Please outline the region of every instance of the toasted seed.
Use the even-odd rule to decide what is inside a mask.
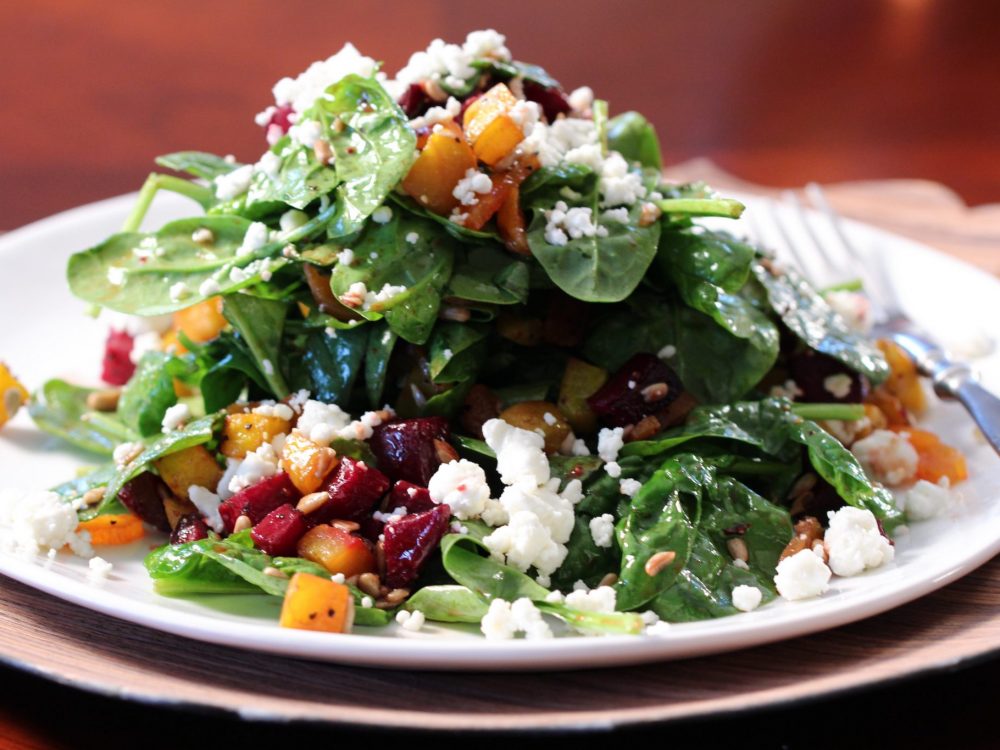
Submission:
[[[378,575],[374,573],[368,572],[360,575],[358,578],[357,586],[366,594],[375,598],[380,596],[381,583]]]
[[[447,463],[458,460],[459,456],[455,448],[445,441],[438,439],[433,440],[437,457],[443,463]]]
[[[657,382],[644,387],[640,392],[645,403],[651,403],[659,401],[665,398],[669,391],[669,385],[665,382]]]
[[[734,537],[726,541],[728,551],[734,560],[740,560],[747,563],[749,559],[748,549],[746,543],[742,537]]]
[[[608,573],[600,580],[598,586],[611,586],[615,584],[618,580],[617,574],[613,573]]]
[[[87,408],[94,411],[105,412],[113,412],[117,410],[119,400],[121,393],[121,389],[103,389],[94,391],[87,396],[86,403]]]
[[[646,562],[644,567],[645,573],[651,577],[656,575],[670,565],[676,559],[676,553],[673,551],[663,551],[653,554]]]
[[[251,518],[246,515],[241,515],[236,520],[234,524],[233,533],[237,533],[243,531],[252,527],[253,525]]]
[[[810,472],[801,476],[793,485],[788,494],[788,499],[794,499],[804,494],[812,491],[818,480],[817,474]]]
[[[330,164],[334,159],[334,154],[328,141],[321,139],[314,144],[314,154],[319,162],[322,164]]]
[[[396,607],[397,605],[384,599],[378,600],[374,603],[374,607],[378,609],[391,609]]]
[[[356,522],[348,520],[338,519],[330,521],[330,525],[349,533],[356,531],[360,528],[360,525]]]
[[[343,132],[346,126],[344,122],[340,117],[335,117],[332,121],[330,125],[331,129],[334,133],[339,133]]]
[[[651,437],[660,431],[662,427],[659,419],[655,415],[651,415],[644,418],[635,424],[628,437],[629,440],[645,440]]]
[[[106,493],[106,487],[97,487],[89,490],[83,494],[82,499],[83,504],[87,506],[92,506],[97,504],[102,501]]]
[[[215,240],[215,236],[211,229],[202,226],[194,231],[191,238],[193,242],[204,245],[209,245],[213,244]]]
[[[299,500],[296,506],[299,511],[306,515],[314,512],[324,505],[330,498],[329,492],[324,491],[318,491],[304,496]]]
[[[266,575],[277,578],[288,578],[288,575],[283,571],[275,567],[271,566],[267,566],[261,571]]]
[[[383,599],[391,604],[397,604],[409,597],[410,593],[409,589],[401,588],[397,588],[389,591],[384,595]]]
[[[646,202],[641,205],[639,221],[639,227],[647,227],[659,220],[660,216],[662,215],[662,211],[659,206],[654,203]]]
[[[467,322],[471,317],[471,312],[467,307],[456,305],[447,305],[440,308],[438,315],[439,319],[461,322]]]

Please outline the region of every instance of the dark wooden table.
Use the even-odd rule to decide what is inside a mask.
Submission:
[[[798,0],[661,2],[579,0],[555,3],[515,0],[485,6],[429,1],[348,3],[246,0],[240,3],[35,0],[0,4],[0,66],[0,229],[9,229],[78,204],[136,189],[159,153],[190,147],[253,158],[264,145],[252,115],[270,102],[270,85],[352,40],[365,53],[384,60],[391,73],[435,35],[458,42],[469,29],[493,26],[506,33],[515,57],[542,64],[569,88],[587,83],[617,111],[640,109],[657,125],[668,162],[705,155],[733,174],[767,186],[898,177],[931,179],[948,185],[970,204],[1000,201],[1000,4],[989,0],[841,0],[835,3],[803,3]],[[727,744],[820,748],[878,744],[882,745],[994,747],[989,728],[1000,676],[996,660],[900,685],[724,721],[700,721],[645,736],[669,740],[675,746]],[[0,670],[0,748],[171,746],[182,744],[272,745],[331,740],[321,728],[260,728],[217,717],[179,713],[97,698],[4,668]],[[339,729],[337,739],[360,739]]]

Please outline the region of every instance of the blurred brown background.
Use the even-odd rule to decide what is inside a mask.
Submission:
[[[493,26],[504,33],[516,58],[542,64],[569,89],[587,83],[617,111],[640,109],[657,125],[669,163],[706,155],[738,176],[772,186],[865,178],[922,177],[946,183],[973,204],[1000,200],[1000,4],[994,0],[839,0],[835,2],[699,0],[608,0],[472,2],[341,2],[244,0],[240,2],[34,0],[0,3],[0,229],[9,229],[62,209],[138,188],[157,154],[190,147],[254,159],[265,144],[252,116],[269,103],[272,83],[353,41],[364,53],[384,60],[391,74],[435,36],[460,42],[468,30]]]

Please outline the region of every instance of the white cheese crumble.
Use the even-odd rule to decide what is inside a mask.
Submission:
[[[269,232],[267,226],[261,222],[254,222],[248,227],[241,244],[237,251],[237,256],[244,256],[253,253],[268,243]]]
[[[625,224],[629,223],[629,214],[628,209],[623,207],[624,208],[607,209],[601,213],[601,218],[606,221],[612,221]]]
[[[615,613],[616,601],[616,590],[610,586],[599,586],[591,590],[576,589],[566,595],[564,602],[567,606],[578,610],[602,613]]]
[[[225,488],[230,496],[242,490],[278,473],[279,457],[273,446],[269,443],[264,443],[255,451],[247,454],[243,461],[228,458],[227,462],[234,470]],[[216,490],[221,497],[226,497],[221,489]],[[223,477],[223,481],[227,480],[228,471]]]
[[[870,302],[864,294],[846,290],[829,291],[823,295],[825,300],[834,311],[841,316],[850,328],[864,334],[870,333],[874,323]]]
[[[592,209],[588,207],[584,208],[578,207],[571,208],[563,201],[558,201],[553,209],[544,211],[546,222],[544,236],[547,243],[558,246],[565,246],[572,239],[579,239],[583,237],[607,236],[608,232],[607,228],[593,222]]]
[[[215,193],[217,198],[221,201],[230,201],[246,193],[252,181],[254,170],[254,165],[245,165],[225,174],[214,177]]]
[[[429,83],[437,85],[424,87],[431,93],[440,90],[442,85],[456,89],[460,88],[470,79],[476,75],[476,70],[471,64],[474,60],[487,57],[504,61],[510,61],[510,52],[505,46],[505,37],[491,29],[469,32],[463,45],[447,44],[442,39],[434,39],[425,50],[414,53],[406,65],[397,73],[395,82],[387,82],[389,90],[395,95],[401,92],[403,86],[415,83]],[[446,97],[441,90],[439,101]]]
[[[280,229],[283,234],[289,234],[304,225],[308,220],[308,216],[305,212],[294,209],[290,209],[282,214],[279,219],[279,225]]]
[[[587,456],[591,455],[590,449],[582,438],[574,438],[572,445],[571,452],[572,456]]]
[[[192,485],[189,489],[189,498],[203,517],[208,526],[217,532],[222,532],[225,527],[219,511],[221,499],[217,494],[200,485]]]
[[[657,352],[657,357],[662,360],[667,360],[672,358],[676,355],[677,351],[676,346],[672,345],[666,345]]]
[[[162,432],[167,433],[175,431],[191,418],[191,414],[190,409],[187,404],[179,403],[168,408],[165,413],[161,423]]]
[[[762,593],[760,589],[756,587],[747,585],[737,585],[732,592],[732,602],[734,607],[742,611],[747,612],[754,610],[759,606],[762,600]]]
[[[264,401],[253,408],[252,413],[267,417],[275,417],[282,420],[290,421],[294,418],[295,413],[291,406],[283,403],[277,403],[273,401]]]
[[[110,266],[107,271],[106,276],[108,283],[114,286],[123,286],[126,280],[127,271],[124,267]]]
[[[592,518],[589,524],[590,533],[595,546],[603,548],[611,548],[614,536],[614,519],[611,514],[606,513],[599,516]]]
[[[281,157],[269,150],[264,152],[254,167],[255,172],[262,173],[271,180],[276,180],[279,175],[281,164]]]
[[[337,262],[342,265],[351,265],[353,262],[355,257],[352,249],[348,248],[345,248],[337,253]]]
[[[21,555],[31,555],[49,550],[58,550],[67,545],[78,555],[89,557],[94,554],[89,542],[89,534],[76,532],[79,521],[73,504],[63,501],[55,492],[41,491],[24,491],[7,489],[0,491],[0,550]]]
[[[772,386],[769,393],[770,396],[778,398],[785,398],[793,402],[798,397],[802,396],[804,393],[794,380],[788,379],[783,384]]]
[[[433,128],[437,125],[444,123],[453,121],[460,114],[462,105],[460,101],[453,97],[448,97],[445,106],[436,106],[429,108],[425,114],[410,121],[410,127],[414,130],[420,130],[426,128]]]
[[[376,209],[371,216],[372,220],[378,224],[386,224],[392,219],[393,213],[391,208],[383,205]]]
[[[623,435],[625,430],[621,427],[614,428],[602,428],[598,435],[598,454],[603,461],[608,462],[612,462],[617,460],[619,452],[624,445]]]
[[[838,399],[844,399],[850,394],[853,381],[850,376],[844,373],[838,373],[826,377],[823,381],[823,389]]]
[[[914,478],[918,465],[918,453],[903,434],[887,430],[875,430],[872,434],[856,442],[851,446],[851,450],[868,475],[873,479],[886,485],[893,486],[903,484]]]
[[[88,562],[88,576],[93,579],[100,580],[107,579],[114,566],[113,564],[98,556],[94,556]]]
[[[306,436],[313,442],[326,447],[336,438],[340,431],[347,427],[351,421],[351,417],[335,404],[328,404],[314,400],[306,400],[302,407],[301,414],[296,425],[299,432]]]
[[[171,301],[178,302],[191,295],[191,291],[185,282],[178,282],[170,286],[169,290],[169,294]]]
[[[492,182],[489,176],[475,168],[469,168],[463,178],[459,180],[452,192],[453,196],[464,206],[472,206],[479,202],[479,195],[488,194],[492,189]]]
[[[421,630],[426,620],[424,613],[418,609],[411,612],[406,610],[400,610],[396,615],[396,622],[405,630],[412,632],[417,632]]]
[[[804,549],[778,563],[774,579],[775,585],[780,595],[789,600],[800,600],[820,596],[828,589],[831,572],[820,556],[810,549]]]
[[[626,160],[617,152],[611,151],[600,166],[600,177],[598,187],[601,196],[600,207],[631,205],[646,195],[646,190],[642,183],[641,175],[631,170]]]
[[[214,278],[209,278],[203,281],[199,287],[199,295],[203,297],[210,297],[219,294],[222,290],[218,282]]]
[[[341,50],[325,60],[312,63],[305,71],[295,78],[286,77],[277,82],[273,88],[274,99],[277,105],[290,104],[295,111],[300,113],[310,108],[329,86],[350,74],[355,74],[365,78],[374,76],[378,68],[378,63],[371,58],[364,56],[351,44],[347,42]]]
[[[632,479],[620,479],[619,486],[621,494],[631,497],[635,496],[641,488],[642,484],[638,480]]]
[[[416,244],[419,240],[419,235],[416,231],[412,231],[407,233],[405,237],[405,241],[410,244]]]
[[[464,459],[441,464],[429,481],[428,488],[432,500],[438,504],[446,504],[450,506],[452,515],[461,520],[467,520],[481,516],[490,498],[490,491],[485,473],[480,465]]]
[[[911,489],[904,493],[899,504],[904,507],[908,518],[915,521],[930,519],[944,514],[950,508],[952,496],[948,488],[925,480],[918,480]]]
[[[504,640],[514,638],[517,633],[523,633],[526,639],[552,638],[553,634],[550,628],[543,618],[541,612],[529,598],[519,598],[512,604],[501,599],[492,599],[488,612],[481,619],[481,629],[487,640]]]
[[[298,122],[289,128],[288,135],[292,142],[310,149],[314,148],[318,142],[322,139],[323,133],[323,127],[318,121],[310,119],[306,119]]]
[[[569,94],[568,99],[571,108],[577,113],[584,114],[590,110],[593,104],[594,98],[594,92],[589,86],[583,86],[574,90]]]
[[[894,548],[879,530],[875,517],[871,511],[848,506],[828,513],[829,526],[823,538],[828,555],[828,565],[833,572],[840,576],[855,576],[867,569],[876,568],[892,560],[894,556]]]
[[[129,463],[141,453],[142,453],[146,446],[140,442],[128,442],[117,445],[113,452],[113,459],[118,466],[123,466]]]

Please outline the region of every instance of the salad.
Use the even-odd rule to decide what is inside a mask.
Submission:
[[[870,338],[867,302],[858,289],[816,290],[794,271],[736,236],[699,225],[699,217],[739,218],[744,206],[701,185],[666,183],[655,128],[637,112],[615,114],[586,87],[568,92],[542,68],[513,60],[501,34],[473,31],[461,45],[435,40],[392,77],[351,45],[274,86],[274,103],[256,116],[268,147],[251,163],[195,151],[159,156],[164,173],[151,174],[121,232],[73,255],[66,270],[70,289],[109,322],[100,389],[52,379],[32,394],[0,364],[0,426],[25,402],[37,426],[99,456],[98,467],[47,492],[0,491],[0,550],[55,555],[65,547],[88,558],[95,578],[111,569],[95,551],[148,538],[161,543],[144,558],[153,586],[163,596],[258,594],[283,598],[281,626],[342,633],[396,623],[412,631],[432,622],[472,624],[490,639],[662,631],[669,623],[736,615],[775,600],[820,597],[833,576],[855,576],[893,560],[892,535],[908,522],[943,513],[951,487],[968,473],[962,455],[913,422],[926,407],[925,386],[900,348]],[[191,198],[193,216],[142,232],[143,218],[161,189]]]

